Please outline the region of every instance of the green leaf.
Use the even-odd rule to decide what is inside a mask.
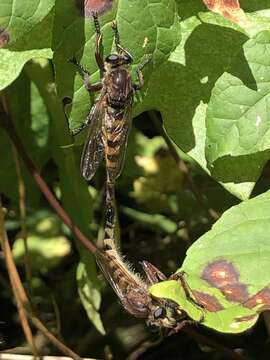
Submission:
[[[27,224],[29,231],[27,238],[27,247],[28,257],[31,264],[31,268],[36,271],[46,272],[51,268],[58,265],[64,257],[70,254],[71,250],[70,243],[66,237],[61,234],[61,225],[60,220],[50,213],[41,212],[38,216],[34,215],[28,218],[28,222]],[[18,264],[23,264],[25,260],[25,253],[24,240],[19,236],[14,242],[12,250],[14,258]]]
[[[69,254],[71,249],[70,244],[66,237],[63,236],[47,237],[38,236],[34,234],[29,234],[28,239],[27,237],[28,254],[30,258],[31,267],[33,270],[45,272],[49,269],[54,267],[58,265],[63,258]],[[23,264],[25,259],[25,251],[23,239],[19,238],[15,241],[12,252],[15,260],[18,264]]]
[[[0,8],[0,27],[5,30],[8,34],[9,39],[8,46],[13,45],[17,41],[22,38],[32,30],[37,24],[41,23],[46,16],[47,16],[54,6],[55,0],[26,0],[22,1],[10,0],[1,1]]]
[[[143,106],[152,109],[160,110],[166,130],[171,139],[186,153],[196,160],[204,170],[211,174],[211,169],[207,169],[207,162],[205,156],[205,143],[207,136],[205,120],[207,104],[210,98],[212,90],[217,80],[229,66],[232,61],[237,57],[242,59],[243,55],[239,52],[243,44],[247,39],[245,35],[239,32],[229,28],[224,28],[208,24],[203,24],[195,17],[190,17],[181,23],[183,41],[170,56],[170,61],[165,63],[152,75],[147,94]]]
[[[176,223],[173,221],[162,215],[158,214],[149,214],[130,208],[126,207],[122,207],[121,210],[125,215],[129,217],[135,221],[140,223],[142,224],[147,228],[149,228],[156,231],[159,230],[164,232],[168,234],[171,234],[176,232],[178,227]]]
[[[210,231],[204,235],[189,248],[182,267],[177,272],[184,271],[184,278],[190,290],[190,294],[198,305],[186,298],[179,281],[166,281],[153,286],[150,291],[153,295],[174,300],[192,319],[202,318],[202,324],[221,332],[238,333],[246,330],[256,323],[259,313],[270,308],[270,288],[269,284],[270,272],[269,264],[270,258],[270,243],[269,239],[270,223],[270,190],[267,193],[233,207],[222,215]]]
[[[213,176],[220,181],[249,184],[249,191],[238,192],[238,197],[247,198],[261,172],[264,165],[269,158],[269,142],[270,82],[270,31],[265,31],[258,34],[255,38],[248,41],[243,48],[245,61],[239,61],[231,68],[230,73],[225,73],[219,78],[214,87],[207,111],[207,157]]]
[[[27,152],[33,155],[33,159],[37,167],[41,166],[45,162],[47,161],[46,152],[46,148],[43,142],[41,145],[37,140],[41,138],[37,136],[37,125],[41,129],[47,128],[47,120],[46,115],[41,123],[37,124],[35,117],[31,120],[30,114],[31,110],[30,102],[33,97],[29,80],[23,72],[16,81],[10,86],[6,92],[10,102],[12,105],[12,118],[17,130],[20,135]],[[6,155],[1,157],[0,176],[0,191],[2,192],[9,198],[16,201],[18,200],[18,188],[17,171],[15,165],[15,153],[10,141],[4,129],[0,129],[0,153]],[[40,193],[32,177],[26,169],[23,163],[20,161],[21,170],[24,181],[26,190],[26,197],[28,202],[28,206],[35,206],[40,198]],[[13,187],[9,185],[13,183]]]
[[[0,49],[0,90],[4,89],[14,81],[20,74],[24,66],[30,59],[37,58],[52,58],[51,41],[52,22],[53,18],[53,13],[51,12],[28,33],[7,49]]]
[[[179,43],[181,38],[176,4],[174,0],[133,0],[128,2],[120,1],[109,14],[100,18],[103,35],[104,53],[106,55],[113,51],[113,33],[111,29],[111,20],[116,19],[118,24],[121,42],[131,53],[134,58],[133,71],[146,53],[151,55],[151,61],[145,68],[144,73],[148,79],[152,72],[167,60],[171,53]],[[54,39],[54,61],[56,68],[56,75],[58,91],[61,98],[68,97],[73,98],[72,104],[69,108],[69,120],[71,129],[77,126],[84,121],[94,100],[93,95],[89,100],[89,95],[85,89],[82,80],[75,72],[74,66],[67,61],[75,56],[79,62],[94,75],[90,78],[94,82],[100,79],[95,60],[94,53],[95,36],[93,22],[88,18],[84,19],[78,11],[74,2],[68,2],[59,0],[56,9]],[[147,84],[142,92],[147,93]],[[138,102],[142,100],[138,97]]]
[[[78,284],[78,290],[81,301],[86,311],[88,316],[91,321],[102,335],[105,335],[105,331],[98,311],[100,307],[101,301],[101,296],[99,292],[96,288],[96,285],[92,283],[86,272],[85,267],[83,263],[79,263],[77,270],[77,274],[76,276]]]

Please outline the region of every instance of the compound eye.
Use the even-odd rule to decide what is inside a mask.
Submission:
[[[161,307],[157,308],[154,312],[154,318],[157,319],[164,318],[166,314],[165,309]]]
[[[107,56],[106,61],[110,63],[114,63],[118,61],[119,58],[117,54],[111,54]]]
[[[124,55],[123,59],[124,57],[124,62],[128,64],[132,63],[132,58],[125,55]]]

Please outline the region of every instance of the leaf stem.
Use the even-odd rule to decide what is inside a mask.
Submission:
[[[23,240],[24,248],[24,264],[26,277],[29,287],[31,287],[32,277],[32,272],[28,249],[27,238],[26,214],[25,195],[26,191],[25,190],[25,186],[21,171],[20,161],[19,160],[18,153],[14,145],[12,143],[13,154],[17,176],[18,182],[19,205],[20,215],[21,232],[21,236]]]

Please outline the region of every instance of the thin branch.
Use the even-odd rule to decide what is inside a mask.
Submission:
[[[25,148],[18,135],[14,125],[12,119],[4,110],[0,111],[0,119],[10,139],[16,148],[25,165],[43,194],[54,210],[60,218],[68,227],[71,231],[77,238],[91,253],[95,253],[97,249],[96,245],[89,240],[72,221],[49,188],[31,159],[28,155]]]
[[[187,181],[191,190],[196,198],[198,203],[205,212],[215,221],[220,217],[220,214],[213,209],[207,207],[203,198],[201,194],[198,190],[194,182],[192,177],[186,164],[180,157],[176,150],[174,145],[171,140],[166,133],[162,124],[155,111],[149,111],[148,114],[155,126],[158,131],[164,139],[172,156],[176,163],[180,171],[184,174]]]
[[[52,343],[62,352],[70,357],[75,360],[82,360],[79,355],[78,355],[70,349],[55,337],[46,327],[36,316],[29,301],[20,279],[16,266],[13,259],[8,239],[6,232],[4,228],[4,211],[0,202],[0,238],[1,244],[4,254],[10,280],[12,287],[18,306],[19,312],[22,307],[29,318],[36,328],[43,333],[44,336]]]
[[[12,143],[13,154],[18,181],[19,206],[20,212],[21,235],[24,245],[24,262],[26,277],[29,287],[31,287],[32,275],[32,271],[31,266],[28,249],[27,238],[26,214],[25,197],[25,186],[21,171],[21,168],[19,160],[18,153],[14,145]]]
[[[16,300],[18,311],[19,316],[22,328],[28,343],[31,348],[34,355],[37,356],[38,352],[36,347],[34,341],[31,328],[28,321],[26,312],[24,308],[22,300],[18,294],[18,290],[14,281],[13,282],[12,270],[9,266],[8,260],[12,255],[10,250],[6,233],[4,229],[4,213],[1,202],[1,197],[0,199],[0,242],[4,255],[8,269],[10,281],[14,295]]]

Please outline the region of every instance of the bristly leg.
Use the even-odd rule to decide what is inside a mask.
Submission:
[[[76,68],[76,69],[82,78],[84,83],[85,88],[90,92],[96,92],[101,90],[102,88],[102,83],[100,82],[92,84],[90,80],[90,73],[77,61],[75,57],[74,57],[68,61],[73,64]]]
[[[102,74],[105,70],[103,57],[102,50],[102,38],[101,27],[98,19],[98,15],[97,12],[92,12],[92,16],[93,18],[96,36],[95,45],[95,56],[96,62]]]
[[[78,127],[72,130],[70,130],[70,133],[74,136],[78,134],[84,129],[89,126],[90,122],[90,118],[91,117],[87,116],[86,120]]]
[[[141,90],[143,88],[144,84],[144,79],[142,71],[143,68],[149,63],[150,59],[150,55],[145,55],[142,61],[138,66],[136,70],[138,81],[139,82],[138,84],[134,84],[133,86],[135,90]]]
[[[186,273],[183,271],[181,271],[177,273],[170,276],[169,280],[175,280],[180,281],[182,287],[185,293],[187,299],[196,306],[200,308],[200,310],[204,311],[205,310],[204,305],[197,302],[194,295],[193,294],[192,290],[185,279],[185,277],[184,279]],[[201,318],[199,321],[199,322],[203,322],[204,318],[204,314],[202,314]]]

